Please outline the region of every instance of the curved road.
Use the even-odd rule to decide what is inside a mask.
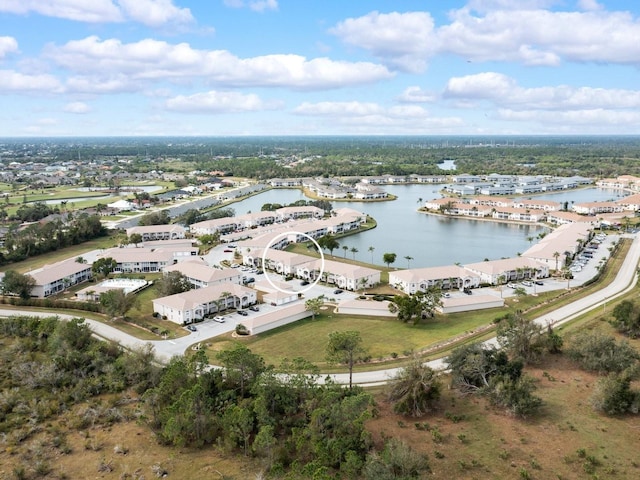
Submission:
[[[538,317],[534,321],[542,325],[550,324],[557,326],[569,321],[589,311],[599,307],[606,308],[606,303],[613,299],[626,293],[634,287],[637,281],[637,271],[640,260],[640,235],[634,235],[633,243],[621,268],[612,283],[598,291],[550,313]],[[121,345],[132,349],[141,347],[148,343],[153,345],[159,359],[166,361],[173,356],[182,354],[200,339],[204,339],[234,330],[235,325],[231,322],[222,324],[214,324],[210,325],[204,336],[200,330],[187,336],[176,339],[169,340],[147,341],[141,340],[106,324],[86,318],[86,323],[90,325],[96,335],[111,340],[118,341]],[[357,384],[370,386],[384,384],[397,373],[400,368],[393,368],[384,370],[365,372],[354,372],[352,381]],[[0,315],[5,317],[18,315],[47,316],[55,315],[63,319],[70,319],[81,315],[74,316],[65,314],[45,313],[41,311],[0,309]],[[347,384],[350,376],[346,373],[329,375],[336,383]],[[426,363],[434,369],[445,369],[444,359],[440,358]],[[493,338],[484,343],[495,344],[497,339]]]

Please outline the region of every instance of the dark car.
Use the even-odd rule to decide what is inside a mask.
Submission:
[[[343,290],[341,289],[337,289],[332,293],[336,294],[340,294],[343,293]]]
[[[472,295],[473,292],[472,291],[470,288],[465,288],[464,287],[463,292],[468,295]]]
[[[544,283],[542,281],[538,280],[534,281],[534,284],[539,285],[544,285]]]
[[[242,316],[248,316],[248,313],[247,312],[243,310],[241,310],[237,311],[238,314]]]
[[[306,280],[304,280],[300,282],[300,285],[305,286],[305,285],[309,285],[310,282]]]
[[[253,283],[255,282],[255,278],[251,277],[244,279],[243,282],[245,285],[248,284]]]

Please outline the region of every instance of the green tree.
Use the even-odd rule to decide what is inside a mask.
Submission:
[[[317,296],[319,297],[312,298],[305,301],[305,310],[312,312],[312,320],[315,320],[316,315],[319,315],[324,304],[324,296]]]
[[[544,347],[543,329],[539,324],[524,317],[521,310],[509,315],[499,322],[497,332],[498,343],[514,358],[522,360],[525,363],[535,362],[541,357]]]
[[[137,249],[138,244],[142,243],[143,239],[141,234],[139,233],[132,233],[128,238],[128,240],[130,244],[134,244]]]
[[[394,438],[390,438],[385,444],[383,451],[379,453],[373,452],[368,454],[362,473],[364,480],[409,480],[426,478],[431,471],[430,465],[427,456],[413,450],[406,443]]]
[[[630,412],[637,413],[640,406],[640,392],[634,392],[631,388],[631,383],[632,377],[628,371],[620,373],[612,373],[598,380],[590,401],[594,410],[602,412],[608,415],[618,415]]]
[[[374,262],[373,257],[373,252],[375,251],[375,247],[371,246],[369,246],[368,249],[371,255],[371,264],[375,263]]]
[[[236,342],[231,349],[225,350],[218,353],[216,357],[221,363],[224,368],[225,375],[225,382],[238,392],[239,398],[244,398],[245,394],[251,387],[258,378],[266,369],[264,361],[262,357],[254,353],[244,345]]]
[[[610,322],[619,332],[631,338],[636,338],[640,337],[640,310],[634,302],[630,300],[625,300],[616,305],[613,311],[614,320]]]
[[[407,261],[407,267],[409,270],[410,266],[410,261],[414,258],[408,255],[404,257]]]
[[[318,241],[319,246],[323,249],[329,250],[332,256],[335,249],[339,248],[340,244],[332,235],[328,234],[319,238]]]
[[[346,364],[349,370],[349,389],[352,389],[352,382],[353,368],[356,362],[360,360],[366,354],[366,350],[362,344],[362,339],[359,332],[355,331],[335,331],[329,334],[329,340],[326,349],[326,357],[329,362],[342,364]]]
[[[630,367],[637,361],[640,356],[636,350],[625,340],[618,341],[612,336],[596,332],[584,332],[577,335],[572,341],[567,349],[567,356],[578,363],[582,369],[602,373],[621,372]]]
[[[33,289],[36,283],[34,278],[27,274],[22,274],[14,270],[6,271],[2,280],[2,291],[3,295],[16,295],[25,300],[30,298]]]
[[[355,262],[355,257],[356,253],[360,252],[359,251],[356,247],[352,247],[350,250],[350,251],[353,255],[353,259]]]
[[[403,415],[408,415],[414,417],[419,417],[432,410],[435,402],[440,398],[441,388],[441,383],[438,375],[435,371],[425,364],[423,360],[418,357],[414,357],[408,366],[402,368],[390,382],[388,386],[388,397],[393,405],[394,412]]]
[[[155,285],[159,295],[162,296],[168,296],[191,290],[193,286],[185,275],[178,271],[172,271],[167,273],[161,278],[155,281]]]
[[[111,289],[100,294],[99,302],[108,314],[112,317],[120,316],[124,317],[128,311],[136,305],[138,300],[135,294],[131,293],[127,294],[121,289]]]
[[[383,256],[383,261],[386,265],[387,263],[387,268],[390,268],[390,265],[396,261],[397,255],[394,253],[384,253]]]
[[[94,274],[102,278],[106,277],[111,273],[117,268],[117,264],[116,260],[110,257],[102,257],[93,262],[91,269]]]
[[[389,305],[390,312],[396,314],[398,319],[405,323],[411,322],[416,325],[422,318],[433,317],[437,307],[442,305],[441,295],[442,296],[440,288],[434,286],[429,288],[425,291],[418,292],[412,295],[395,295]]]

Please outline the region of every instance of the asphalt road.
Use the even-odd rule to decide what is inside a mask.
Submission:
[[[235,313],[226,316],[226,323],[217,323],[210,320],[197,324],[197,331],[181,338],[153,341],[144,341],[127,334],[107,324],[87,319],[86,320],[97,336],[115,341],[128,348],[134,349],[149,344],[153,345],[158,358],[165,361],[176,355],[180,355],[199,342],[233,330],[243,317]],[[614,280],[611,284],[592,294],[535,319],[541,325],[551,324],[557,326],[569,321],[588,311],[598,308],[606,310],[608,302],[634,288],[637,281],[637,271],[640,258],[640,236],[633,235],[633,242],[626,259]],[[353,382],[362,385],[377,385],[385,383],[398,372],[398,368],[366,372],[357,372],[353,374]],[[0,316],[28,315],[35,316],[56,315],[62,319],[70,319],[75,317],[67,314],[48,313],[44,315],[42,311],[0,309]],[[307,292],[307,298],[323,294],[329,297],[335,297],[333,290],[317,285],[312,292]],[[337,383],[346,384],[350,380],[347,373],[328,375]],[[445,364],[443,358],[427,362],[433,369],[445,369]],[[265,305],[260,308],[264,311],[277,307]],[[485,343],[494,345],[496,341],[494,337]],[[352,292],[344,292],[339,296],[352,296]],[[292,289],[303,288],[292,284]],[[563,280],[561,288],[566,288],[566,284]],[[260,313],[251,312],[254,316]],[[561,285],[555,285],[557,289]]]

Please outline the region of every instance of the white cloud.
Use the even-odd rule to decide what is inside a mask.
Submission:
[[[316,103],[304,102],[293,110],[293,114],[319,118],[326,122],[326,128],[333,130],[338,126],[342,133],[359,134],[380,134],[411,133],[416,134],[453,133],[458,128],[464,125],[464,121],[457,117],[432,117],[427,110],[417,105],[404,105],[385,108],[375,103],[354,101],[352,102],[320,102]]]
[[[329,30],[347,44],[365,49],[384,63],[400,70],[416,73],[423,71],[431,58],[437,54],[454,54],[473,61],[519,62],[528,65],[556,66],[565,61],[576,62],[603,62],[637,65],[640,61],[640,51],[637,47],[637,40],[640,36],[640,21],[627,11],[608,12],[601,9],[598,3],[592,0],[583,0],[580,5],[585,11],[550,11],[542,8],[557,2],[534,1],[491,0],[471,2],[467,7],[450,12],[450,23],[435,29],[431,15],[426,12],[392,13],[384,14],[373,12],[361,17],[344,20]]]
[[[480,74],[451,78],[448,82],[443,94],[445,98],[460,100],[472,106],[481,101],[488,101],[500,107],[515,110],[550,110],[555,111],[609,109],[638,109],[640,105],[640,90],[609,89],[586,87],[575,87],[566,85],[531,88],[523,88],[512,78],[502,74],[491,72],[486,72]]]
[[[424,90],[416,85],[408,87],[399,95],[397,100],[404,103],[429,103],[433,102],[437,100],[437,95],[432,92]]]
[[[384,66],[366,62],[352,62],[336,61],[326,58],[307,59],[298,55],[275,54],[242,59],[224,50],[195,50],[185,43],[175,44],[149,39],[127,44],[115,39],[101,40],[94,35],[81,40],[71,41],[62,46],[50,45],[45,48],[45,56],[59,65],[77,73],[110,78],[114,75],[126,75],[132,80],[186,80],[197,78],[228,87],[247,86],[258,86],[281,87],[304,90],[318,90],[365,84],[387,79],[393,76]]]
[[[118,22],[123,20],[121,12],[112,0],[93,0],[89,1],[81,0],[3,0],[0,4],[0,11],[18,14],[27,14],[33,12],[41,15],[77,21],[93,23],[106,22]]]
[[[294,109],[294,113],[298,114],[318,116],[363,116],[383,113],[383,109],[378,105],[374,103],[366,103],[354,101],[350,102],[320,102],[316,103],[304,102]]]
[[[181,95],[175,97],[167,100],[165,104],[167,110],[175,111],[185,113],[227,113],[248,112],[277,109],[282,105],[278,102],[264,102],[256,94],[243,94],[238,92],[226,91],[211,91],[203,93],[199,93],[187,96]]]
[[[579,8],[586,11],[599,11],[604,9],[604,7],[595,0],[579,0],[578,3]]]
[[[224,0],[224,4],[229,7],[234,8],[248,8],[254,11],[259,12],[263,12],[267,10],[278,10],[278,0],[247,0],[249,1],[241,0]]]
[[[8,53],[18,52],[18,43],[16,39],[12,37],[8,36],[2,36],[0,39],[0,59],[4,58]]]
[[[346,19],[330,29],[331,33],[341,38],[345,43],[369,50],[372,54],[386,63],[402,70],[416,73],[422,71],[426,65],[426,61],[436,49],[436,39],[434,35],[434,20],[428,12],[415,12],[401,13],[395,12],[384,14],[377,12],[372,12],[362,17]]]
[[[67,79],[65,86],[68,93],[99,94],[105,94],[118,93],[135,92],[140,90],[141,86],[125,75],[115,74],[111,76],[99,77],[89,75],[87,76],[74,76]]]
[[[64,111],[68,113],[79,114],[86,114],[92,111],[91,110],[90,106],[83,102],[71,102],[64,106]]]
[[[143,24],[153,27],[158,27],[167,24],[186,24],[194,21],[190,9],[176,7],[171,0],[118,0],[119,4],[128,17]]]
[[[57,78],[51,75],[44,74],[36,75],[27,75],[11,70],[0,70],[0,91],[3,94],[18,93],[37,93],[39,92],[48,94],[61,92],[63,88]]]
[[[17,14],[27,14],[33,12],[41,15],[89,23],[103,23],[120,22],[130,19],[152,27],[156,27],[170,23],[185,23],[194,21],[189,8],[179,8],[173,5],[173,0],[115,0],[45,0],[2,0],[0,4],[0,11]]]

